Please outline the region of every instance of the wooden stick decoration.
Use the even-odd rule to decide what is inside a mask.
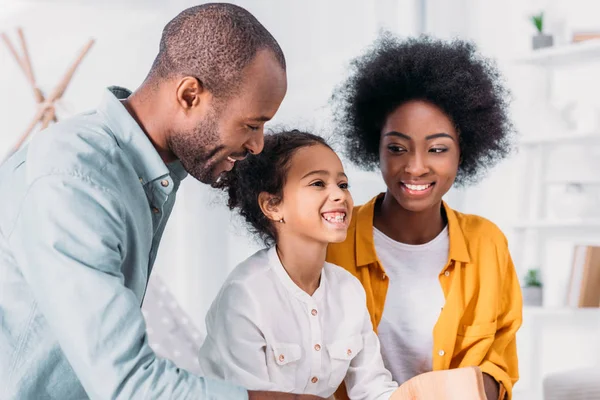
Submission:
[[[37,85],[33,71],[28,49],[22,29],[18,28],[18,34],[23,56],[19,56],[14,46],[6,34],[2,32],[1,36],[8,48],[10,52],[24,73],[34,92],[35,99],[38,104],[38,110],[24,132],[20,136],[7,158],[19,149],[39,122],[43,131],[52,121],[56,122],[56,115],[55,102],[62,97],[76,70],[93,45],[95,41],[91,38],[78,54],[76,58],[57,85],[47,98],[45,97]]]

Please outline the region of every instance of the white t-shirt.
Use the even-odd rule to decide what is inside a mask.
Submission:
[[[251,390],[265,390],[317,395],[326,398],[332,395],[344,380],[351,399],[388,399],[398,386],[383,365],[378,338],[373,330],[366,304],[366,295],[359,281],[341,267],[325,262],[319,287],[311,297],[293,282],[283,267],[274,248],[259,251],[241,264],[231,273],[211,306],[206,318],[207,336],[199,355],[200,366],[205,376],[227,380]]]
[[[373,227],[376,253],[389,278],[389,284],[382,316],[378,329],[384,363],[387,368],[392,374],[393,379],[400,384],[417,375],[432,370],[433,330],[445,301],[438,277],[448,261],[449,243],[448,230],[447,226],[434,240],[422,245],[409,245],[395,241]]]

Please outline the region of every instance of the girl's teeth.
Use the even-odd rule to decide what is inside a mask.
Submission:
[[[343,222],[345,218],[345,214],[337,214],[333,215],[328,215],[324,218],[328,221],[331,222]]]

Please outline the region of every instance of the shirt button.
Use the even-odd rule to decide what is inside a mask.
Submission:
[[[321,350],[321,346],[319,344],[315,344],[314,348],[316,351],[320,351]]]
[[[312,309],[311,312],[312,316],[316,316],[318,313],[316,309]]]
[[[352,350],[351,349],[347,349],[347,355],[350,356],[352,355]]]
[[[285,356],[282,354],[280,354],[278,358],[280,362],[283,362],[285,360]]]
[[[159,213],[159,209],[155,207],[152,207],[152,212],[156,214]]]
[[[140,183],[143,183],[143,179],[144,178],[140,177],[139,178]]]
[[[444,356],[445,354],[444,350],[441,350],[438,352],[439,356]]]
[[[169,181],[165,179],[166,180],[161,180],[161,182],[160,182],[163,187],[165,187],[169,186]]]
[[[314,384],[318,382],[318,378],[315,376],[316,377],[312,377],[311,382]]]
[[[449,273],[451,272],[447,271],[443,274],[447,277],[451,274]]]

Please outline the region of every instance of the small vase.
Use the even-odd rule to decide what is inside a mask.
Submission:
[[[532,37],[532,46],[534,50],[537,49],[554,46],[553,45],[553,36],[547,34],[541,33]]]
[[[522,292],[523,304],[526,306],[542,306],[543,302],[543,291],[541,287],[523,287]]]

